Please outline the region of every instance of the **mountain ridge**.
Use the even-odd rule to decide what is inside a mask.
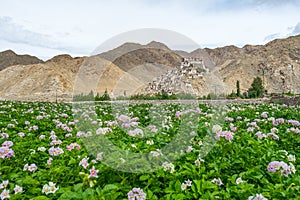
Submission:
[[[242,92],[245,92],[250,86],[254,78],[258,76],[262,78],[269,93],[273,93],[292,92],[299,93],[300,83],[297,77],[300,77],[300,35],[290,37],[283,39],[276,39],[264,45],[246,45],[239,47],[232,45],[210,49],[211,48],[199,49],[189,52],[178,50],[172,50],[162,43],[153,41],[145,45],[134,43],[125,43],[118,47],[109,51],[89,57],[78,57],[74,58],[66,54],[56,56],[44,62],[32,64],[20,64],[7,67],[0,72],[0,96],[5,99],[38,99],[53,100],[57,89],[52,85],[59,85],[58,97],[64,100],[71,99],[76,75],[85,62],[91,65],[98,64],[104,69],[99,70],[100,76],[100,83],[97,87],[97,92],[102,93],[107,89],[116,96],[122,94],[131,87],[138,87],[145,82],[138,78],[148,76],[152,78],[158,77],[172,68],[179,65],[183,57],[200,57],[204,62],[205,66],[209,68],[211,72],[220,77],[226,87],[222,92],[227,94],[235,90],[236,81],[240,81]],[[196,80],[190,81],[196,84],[200,94],[208,95],[202,92],[202,81],[197,82]],[[128,78],[121,87],[123,91],[117,91],[118,84],[123,76]],[[33,84],[38,81],[40,84]],[[22,98],[17,95],[22,94]],[[93,75],[92,71],[89,75]]]

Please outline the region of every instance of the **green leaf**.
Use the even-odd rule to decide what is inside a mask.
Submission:
[[[148,180],[149,179],[149,175],[143,175],[141,176],[140,176],[139,180],[142,181]]]
[[[69,191],[64,193],[60,196],[59,200],[63,200],[74,199],[82,199],[82,195],[83,194],[79,193]]]
[[[102,190],[103,193],[105,193],[112,190],[117,190],[118,188],[119,187],[113,184],[108,184],[107,186],[106,184]]]
[[[84,184],[82,183],[78,183],[80,184],[76,184],[74,187],[74,191],[76,192],[81,191],[82,193],[82,188]]]
[[[177,180],[175,184],[175,191],[177,192],[181,192],[181,184],[179,180]]]
[[[36,180],[29,176],[26,176],[25,179],[22,180],[22,183],[25,185],[39,185],[40,183],[40,182]]]
[[[48,197],[44,196],[39,196],[35,197],[30,199],[31,200],[50,200]]]
[[[68,166],[73,164],[77,162],[76,161],[74,158],[71,158],[68,163]]]
[[[150,199],[152,198],[153,194],[151,191],[152,190],[147,190],[147,198]]]

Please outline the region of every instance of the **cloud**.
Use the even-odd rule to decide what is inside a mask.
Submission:
[[[300,34],[300,21],[294,28],[292,33],[295,34]]]
[[[8,17],[0,17],[0,40],[5,41],[11,43],[22,45],[28,45],[34,47],[39,47],[48,49],[59,50],[59,51],[77,53],[82,53],[82,51],[81,51],[75,47],[69,46],[59,42],[53,38],[53,35],[48,35],[32,31],[27,29],[20,25],[13,22],[12,18]],[[68,36],[71,34],[69,33],[57,33],[58,38],[59,37]]]
[[[295,26],[289,27],[284,31],[282,32],[271,34],[265,37],[264,40],[266,42],[268,42],[277,38],[285,38],[296,35],[300,34],[300,22],[298,22]]]
[[[2,43],[1,49],[16,48],[12,49],[18,51],[17,44],[22,45],[25,51],[25,44],[29,54],[33,51],[31,47],[38,47],[53,50],[59,49],[61,51],[72,55],[76,54],[87,55],[95,48],[118,34],[138,29],[149,28],[167,29],[181,33],[194,40],[203,47],[215,47],[227,45],[264,44],[263,38],[268,35],[267,40],[284,34],[299,32],[297,27],[287,31],[285,27],[291,27],[298,23],[300,18],[299,8],[300,1],[292,0],[283,1],[279,0],[201,0],[113,0],[109,1],[93,0],[86,2],[77,0],[71,1],[62,1],[56,0],[43,2],[36,0],[25,1],[11,0],[3,0],[0,9],[0,41],[9,41],[9,43]]]

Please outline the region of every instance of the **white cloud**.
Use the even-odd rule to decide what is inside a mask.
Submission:
[[[8,49],[14,47],[18,49],[15,44],[23,44],[22,52],[27,45],[28,54],[32,52],[31,47],[61,51],[74,55],[87,55],[102,43],[116,35],[128,31],[145,28],[158,28],[172,30],[185,35],[198,43],[202,47],[207,46],[211,47],[227,45],[263,44],[266,36],[275,33],[285,32],[287,28],[293,26],[299,22],[300,17],[298,1],[263,0],[247,0],[243,1],[233,0],[206,0],[201,1],[195,0],[126,0],[122,1],[114,0],[109,1],[93,0],[88,1],[70,0],[61,1],[57,0],[48,1],[30,0],[26,1],[10,0],[3,0],[0,9],[0,40],[5,40],[8,46],[0,46],[0,49]],[[2,22],[5,16],[11,17],[10,21]],[[37,55],[46,53],[41,51]],[[6,31],[1,31],[3,26]]]

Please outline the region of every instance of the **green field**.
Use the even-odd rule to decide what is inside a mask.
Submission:
[[[300,108],[271,104],[235,104],[219,105],[201,104],[185,105],[178,103],[161,103],[119,104],[106,102],[85,104],[12,102],[4,101],[0,103],[0,141],[2,146],[0,152],[0,189],[1,199],[145,199],[299,199],[300,189],[300,121]]]

